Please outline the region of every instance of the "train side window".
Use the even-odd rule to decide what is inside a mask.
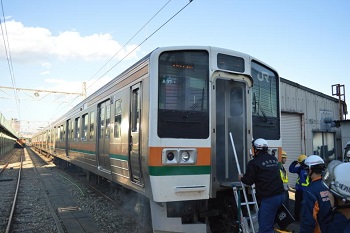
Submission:
[[[85,141],[87,140],[88,124],[88,115],[87,113],[83,115],[82,118],[83,127],[82,128],[83,133],[82,134],[82,140]]]
[[[93,140],[94,136],[94,123],[95,119],[94,112],[91,112],[90,115],[90,134],[89,136],[90,140]]]
[[[60,134],[61,130],[60,132],[60,126],[54,128],[56,129],[55,141],[58,141],[60,138]]]
[[[132,132],[138,132],[139,130],[140,112],[140,95],[138,87],[137,89],[133,90],[132,101],[131,126],[132,126],[131,128]]]
[[[74,132],[74,140],[78,141],[80,136],[80,117],[79,117],[75,119]]]
[[[61,130],[60,137],[60,141],[64,141],[64,133],[65,135],[64,127],[65,126],[61,125],[60,130]]]
[[[115,102],[115,117],[114,122],[115,120],[114,127],[114,137],[116,138],[120,138],[121,136],[121,122],[122,116],[121,99],[120,99]]]
[[[112,106],[108,105],[106,107],[106,122],[105,135],[105,139],[109,139],[110,137],[110,131],[111,127],[110,123],[111,113],[111,107]]]

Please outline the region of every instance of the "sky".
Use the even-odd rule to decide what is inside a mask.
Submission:
[[[295,0],[291,1],[263,0],[131,0],[126,1],[108,0],[95,1],[77,0],[44,1],[34,0],[1,0],[0,63],[0,111],[8,121],[15,118],[21,121],[21,132],[36,131],[54,121],[82,100],[82,86],[85,81],[88,96],[157,47],[185,45],[200,45],[220,47],[246,53],[268,64],[277,70],[281,77],[323,93],[332,97],[332,85],[340,84],[345,86],[345,92],[350,89],[350,76],[347,70],[350,66],[350,1],[346,0],[331,1],[327,0]],[[345,100],[350,103],[350,91]]]

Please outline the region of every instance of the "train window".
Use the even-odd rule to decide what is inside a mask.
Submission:
[[[184,50],[182,51],[168,51],[161,54],[159,58],[159,74],[158,81],[159,85],[158,94],[158,127],[157,131],[160,138],[207,138],[209,135],[209,112],[208,108],[209,104],[209,55],[207,50]]]
[[[72,121],[69,119],[67,122],[67,126],[68,128],[67,133],[68,141],[71,141],[72,140],[74,135],[73,134],[73,128]]]
[[[219,69],[221,69],[239,72],[244,72],[245,69],[244,64],[244,60],[243,58],[219,53],[217,56],[217,65]]]
[[[83,131],[82,136],[82,140],[86,141],[87,139],[88,123],[88,115],[87,113],[83,115],[82,118],[82,124],[83,122],[82,131]]]
[[[95,118],[94,114],[95,116],[94,112],[91,112],[90,115],[90,134],[89,136],[90,140],[93,140],[94,136],[94,126]]]
[[[63,125],[61,125],[60,129],[61,131],[60,136],[60,140],[63,141],[64,139],[64,134],[65,134]]]
[[[232,87],[230,91],[230,103],[231,101],[230,108],[230,112],[231,116],[241,116],[243,113],[243,91],[241,87]]]
[[[79,117],[75,119],[74,132],[74,140],[79,140],[80,136],[80,117]]]
[[[100,119],[98,125],[99,123],[99,130],[98,134],[99,133],[98,137],[101,139],[105,138],[104,137],[105,123],[105,107],[103,104],[100,109],[100,111],[99,115]]]
[[[57,142],[60,138],[60,126],[56,127],[58,128],[54,127],[56,128],[56,132],[55,139]]]
[[[139,114],[140,108],[140,97],[139,88],[133,90],[132,101],[132,109],[131,122],[132,126],[131,128],[132,132],[137,132],[139,129],[139,122],[140,118]]]
[[[267,140],[275,140],[280,139],[280,120],[279,111],[279,83],[278,74],[272,70],[257,62],[252,61],[251,66],[252,66],[251,71],[253,80],[252,95],[253,125],[253,138],[257,138],[261,137]]]
[[[106,126],[105,135],[105,139],[109,139],[110,135],[110,126],[111,128],[110,123],[111,113],[111,109],[110,105],[107,105],[106,108]]]
[[[120,138],[121,136],[121,127],[122,111],[121,105],[122,101],[121,99],[120,99],[115,102],[115,117],[114,122],[115,120],[114,127],[114,137],[116,138]]]

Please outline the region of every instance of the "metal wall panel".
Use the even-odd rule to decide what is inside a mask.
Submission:
[[[302,143],[303,145],[302,137],[303,139],[302,120],[302,115],[300,114],[286,113],[282,113],[281,117],[282,145],[283,150],[286,151],[287,155],[288,155],[286,163],[284,166],[287,171],[288,171],[290,165],[294,160],[297,160],[298,156],[303,153],[303,149]],[[289,186],[293,188],[295,187],[295,183],[298,176],[297,174],[290,173],[288,172],[289,182]]]
[[[327,130],[325,127],[324,118],[329,117],[335,120],[339,120],[339,105],[337,99],[319,92],[282,78],[280,87],[281,93],[281,109],[282,113],[287,113],[302,114],[303,118],[301,123],[303,127],[303,137],[299,139],[302,140],[302,151],[307,155],[313,154],[313,132],[335,132],[337,142],[340,137],[340,129],[335,127],[331,127],[329,123]],[[336,146],[336,152],[337,154],[341,153],[341,143],[339,142]],[[282,135],[287,136],[288,132],[283,132],[282,128]],[[282,144],[285,139],[282,136]]]

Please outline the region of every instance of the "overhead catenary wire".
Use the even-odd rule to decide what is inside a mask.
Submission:
[[[87,87],[88,88],[95,84],[95,83],[107,74],[114,68],[118,65],[126,58],[131,54],[155,34],[168,23],[176,16],[186,8],[189,4],[193,2],[193,0],[189,0],[189,2],[185,5],[167,20],[161,25],[152,33],[147,37],[133,49],[123,57],[114,65],[110,68],[97,79],[97,80]],[[123,48],[141,31],[145,26],[149,24],[150,21],[154,19],[156,15],[158,15],[160,11],[164,9],[164,7],[172,0],[169,0],[158,12],[151,17],[151,19],[146,22],[128,41],[124,44],[122,48],[117,51],[98,71],[94,74],[90,80],[106,66]],[[78,98],[78,96],[76,97],[69,102],[72,103]],[[52,115],[57,115],[61,112],[56,112],[56,113]]]
[[[120,53],[132,40],[157,16],[172,0],[168,0],[168,2],[161,7],[143,26],[125,43],[124,44],[106,63],[94,74],[91,77],[87,82],[91,81],[102,69],[108,65],[110,61]],[[96,82],[102,78],[105,74],[96,79],[92,84],[91,84],[86,88],[88,88],[95,84]],[[76,100],[76,96],[75,98],[71,101],[75,101]],[[59,98],[61,97],[57,97],[56,100]]]
[[[117,55],[118,55],[121,50],[126,47],[126,45],[130,43],[146,26],[163,10],[172,0],[170,0],[160,8],[145,24],[122,46],[107,62],[91,77],[88,81],[92,80],[107,64]],[[100,78],[99,78],[93,83],[89,86],[88,87],[88,88],[98,81],[99,79],[103,77],[102,75]]]
[[[10,48],[7,30],[6,23],[5,15],[4,12],[3,1],[1,0],[1,6],[3,19],[4,23],[2,23],[1,17],[0,19],[0,23],[2,34],[6,56],[7,61],[11,79],[12,85],[14,89],[14,93],[15,99],[18,115],[19,120],[21,119],[20,108],[20,103],[18,95],[16,88],[16,82],[13,68],[12,61],[11,53]]]

